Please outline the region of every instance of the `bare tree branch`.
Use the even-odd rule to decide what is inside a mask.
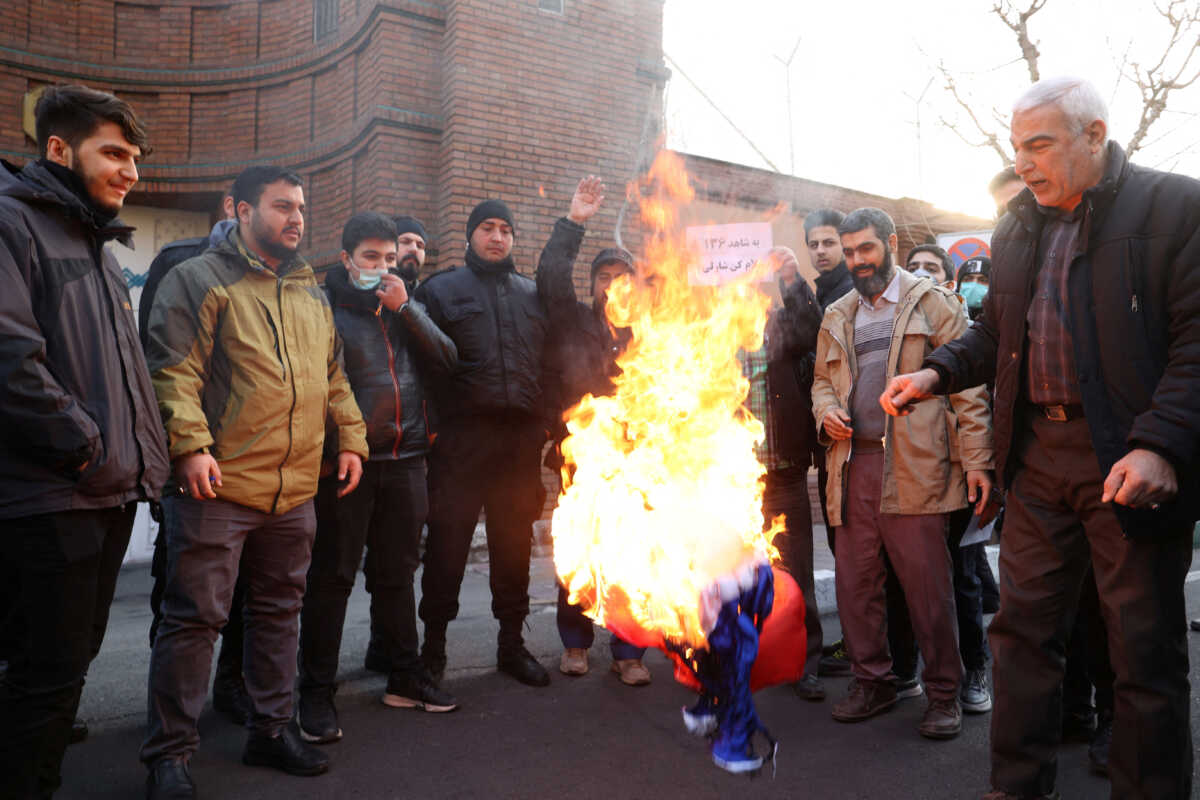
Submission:
[[[1028,20],[1045,6],[1046,0],[1031,0],[1030,5],[1023,11],[1019,11],[1015,8],[1010,0],[998,0],[991,10],[1016,34],[1018,44],[1030,75],[1031,83],[1036,83],[1040,78],[1038,62],[1040,55],[1037,45],[1030,38],[1028,32]]]
[[[972,142],[958,129],[957,124],[947,121],[944,117],[940,118],[941,123],[956,134],[962,141],[977,147],[990,147],[998,154],[1005,166],[1009,166],[1013,163],[1011,158],[997,134],[983,125],[969,102],[960,94],[953,76],[943,62],[939,62],[937,67],[945,82],[944,88],[968,116],[983,139],[981,142]]]
[[[1142,113],[1137,127],[1125,148],[1128,155],[1132,155],[1143,146],[1150,128],[1161,116],[1166,109],[1169,95],[1172,91],[1186,88],[1200,79],[1200,67],[1191,67],[1193,59],[1200,50],[1200,9],[1185,0],[1171,0],[1165,8],[1155,7],[1170,27],[1171,35],[1157,63],[1147,69],[1134,62],[1125,76],[1138,87],[1143,101]],[[1168,69],[1168,61],[1176,57],[1180,58],[1178,69]]]

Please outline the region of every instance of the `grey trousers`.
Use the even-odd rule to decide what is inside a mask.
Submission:
[[[854,676],[865,681],[885,681],[893,665],[888,645],[885,591],[885,551],[899,579],[910,614],[913,630],[926,666],[921,676],[930,699],[957,699],[963,672],[959,651],[951,558],[947,544],[945,514],[905,515],[880,513],[884,452],[855,452],[848,468],[843,525],[837,529],[836,582],[839,616]]]
[[[291,720],[296,676],[299,617],[316,525],[312,501],[275,516],[225,501],[173,497],[164,501],[173,505],[166,534],[167,566],[162,619],[152,650],[149,680],[148,732],[140,756],[148,766],[164,758],[188,759],[200,743],[196,723],[207,696],[214,642],[227,620],[240,560],[247,584],[244,612],[244,680],[255,709],[248,727],[256,733],[274,736]]]

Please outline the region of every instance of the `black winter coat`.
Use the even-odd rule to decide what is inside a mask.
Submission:
[[[114,239],[127,243],[132,230],[115,219],[102,225],[88,206],[43,165],[33,161],[20,170],[5,162],[0,176],[0,372],[0,520],[69,510],[110,508],[137,499],[158,499],[169,470],[165,436],[134,320],[128,289],[120,267],[104,244]]]
[[[805,466],[813,464],[812,453],[820,451],[812,408],[812,391],[815,349],[822,318],[822,310],[812,290],[804,279],[798,279],[782,292],[784,305],[771,314],[766,328],[768,412],[772,419],[773,451],[794,465]]]
[[[415,296],[439,328],[447,334],[457,348],[458,363],[448,375],[434,376],[430,381],[438,425],[473,416],[496,418],[542,417],[544,409],[540,383],[547,328],[546,314],[533,280],[517,273],[510,262],[493,270],[478,264],[449,269],[430,276],[416,289]]]
[[[1200,181],[1131,165],[1119,145],[1109,142],[1106,176],[1084,194],[1086,227],[1069,270],[1066,323],[1072,337],[1082,403],[1102,475],[1133,448],[1148,448],[1166,457],[1176,469],[1180,485],[1178,499],[1153,512],[1113,505],[1128,537],[1151,533],[1168,524],[1190,522],[1200,514]],[[1013,200],[993,236],[991,283],[980,318],[961,338],[933,352],[926,362],[944,376],[939,391],[954,392],[995,378],[994,432],[1000,478],[1009,485],[1017,465],[1013,452],[1029,411],[1026,398],[1027,314],[1040,261],[1037,251],[1044,219],[1028,189]]]
[[[574,266],[585,232],[583,227],[564,217],[557,221],[548,242],[540,255],[536,277],[539,294],[546,299],[551,334],[546,349],[544,380],[545,404],[553,438],[560,441],[567,433],[561,415],[585,395],[604,396],[614,392],[613,378],[620,372],[615,360],[623,351],[631,336],[629,329],[613,330],[597,307],[578,301],[573,277]]]
[[[333,312],[334,323],[343,342],[343,367],[366,425],[370,460],[392,460],[424,455],[430,447],[423,373],[444,374],[453,369],[457,359],[455,344],[431,320],[419,302],[411,300],[396,313],[384,308],[375,292],[360,290],[351,285],[346,268],[338,265],[326,275],[325,287]],[[336,427],[327,427],[325,453],[327,457],[337,457]]]
[[[844,261],[828,272],[819,274],[815,279],[816,291],[816,297],[822,311],[834,302],[849,292],[853,287],[853,280]]]

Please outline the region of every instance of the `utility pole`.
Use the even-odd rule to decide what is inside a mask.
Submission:
[[[792,51],[786,61],[778,56],[772,56],[784,66],[785,70],[786,103],[787,107],[789,135],[790,174],[795,176],[794,136],[792,106],[792,94],[790,84],[790,70],[791,64],[797,52],[802,37],[798,37]]]

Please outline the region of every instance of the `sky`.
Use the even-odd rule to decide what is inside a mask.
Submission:
[[[994,0],[868,0],[801,2],[786,0],[667,0],[664,9],[664,51],[673,74],[666,95],[667,144],[673,149],[768,169],[768,158],[781,172],[892,197],[917,197],[944,209],[990,217],[994,209],[985,185],[1004,165],[995,151],[966,144],[941,121],[957,122],[969,140],[981,139],[945,89],[936,64],[944,62],[988,125],[996,109],[1006,123],[1013,100],[1031,83],[1014,35],[991,10]],[[1120,63],[1153,63],[1162,53],[1170,31],[1150,0],[1046,0],[1046,6],[1029,20],[1031,38],[1039,45],[1041,77],[1074,73],[1092,80],[1109,103],[1109,135],[1124,146],[1136,128],[1142,105],[1136,86],[1120,79]],[[1147,144],[1133,159],[1140,164],[1200,177],[1200,83],[1170,96],[1167,112],[1151,129]],[[790,75],[791,141],[789,147],[788,84]],[[1192,58],[1192,75],[1200,66],[1199,52]],[[1008,129],[996,126],[1003,142]],[[796,49],[789,68],[783,64]]]

